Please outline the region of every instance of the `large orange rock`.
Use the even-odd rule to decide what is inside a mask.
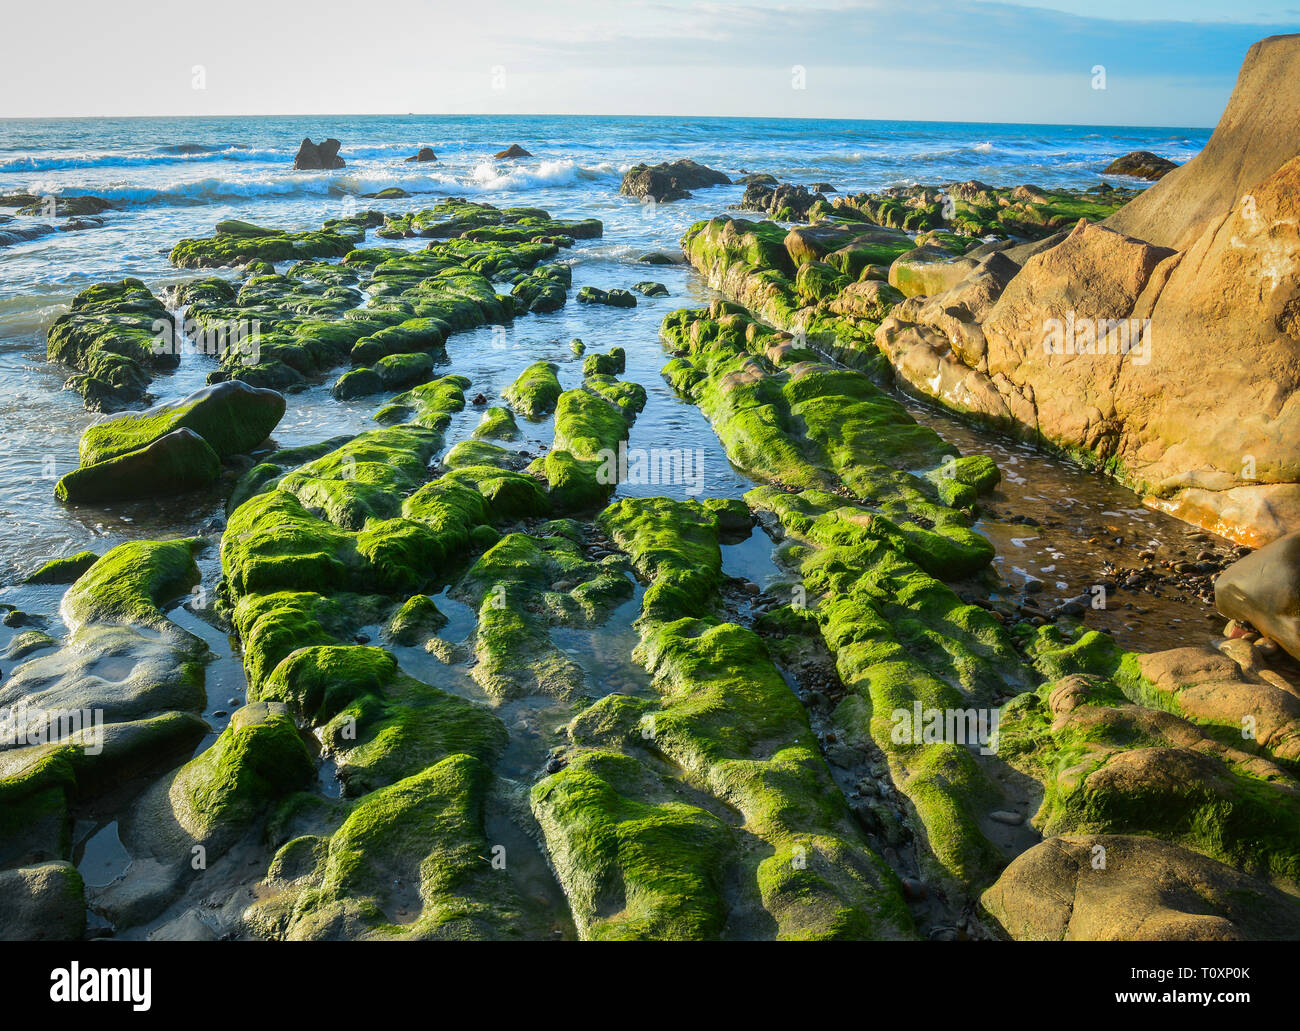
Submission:
[[[1028,257],[999,293],[985,258],[962,282],[931,298],[911,298],[881,325],[875,341],[913,390],[1030,439],[1047,443],[1099,466],[1146,496],[1148,504],[1248,545],[1259,546],[1300,527],[1300,163],[1300,45],[1300,35],[1270,38],[1252,48],[1227,111],[1205,151],[1103,224],[1080,223],[1062,242]]]

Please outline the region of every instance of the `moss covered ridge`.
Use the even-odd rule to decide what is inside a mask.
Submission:
[[[699,503],[653,498],[621,500],[601,514],[599,523],[629,556],[648,586],[643,600],[639,657],[652,674],[660,698],[653,703],[610,695],[573,722],[568,766],[535,786],[531,802],[584,938],[717,938],[745,924],[749,933],[790,938],[906,937],[912,925],[891,873],[860,837],[817,749],[801,707],[752,631],[714,618],[721,573],[717,514]],[[739,815],[737,821],[718,819],[718,805]]]
[[[978,572],[993,559],[992,545],[969,527],[979,494],[998,482],[997,466],[986,455],[961,458],[933,431],[916,423],[901,405],[860,372],[821,363],[787,334],[768,328],[736,305],[716,301],[710,309],[680,310],[667,316],[661,331],[677,355],[662,372],[679,394],[698,405],[710,420],[733,462],[759,480],[787,487],[836,492],[864,506],[859,519],[876,535],[894,540],[916,562],[933,574],[952,580]],[[924,477],[908,471],[928,470]]]

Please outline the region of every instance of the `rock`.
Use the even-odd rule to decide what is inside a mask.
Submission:
[[[638,198],[650,198],[660,203],[683,199],[691,196],[690,190],[720,185],[728,185],[732,182],[725,174],[689,159],[682,159],[652,166],[641,164],[636,165],[625,174],[620,187],[620,194]]]
[[[1025,821],[1022,813],[1010,811],[998,810],[990,813],[989,818],[994,821],[1000,823],[1010,826],[1019,826]]]
[[[416,154],[405,159],[406,162],[429,162],[437,160],[436,154],[432,148],[426,146],[419,149]]]
[[[790,222],[808,220],[810,211],[814,204],[826,202],[824,196],[801,185],[783,184],[773,187],[758,183],[747,186],[740,205],[743,209],[761,212],[778,221]]]
[[[78,447],[82,465],[98,464],[136,450],[179,428],[186,427],[200,435],[222,459],[248,451],[265,440],[278,424],[286,409],[285,397],[273,390],[249,386],[237,379],[203,388],[179,400],[158,405],[144,412],[112,416],[93,424],[84,432]]]
[[[201,436],[186,426],[164,435],[139,449],[97,464],[80,467],[61,478],[55,486],[56,498],[68,504],[101,503],[179,493],[200,488],[216,481],[221,471],[220,458]]]
[[[633,285],[632,289],[646,297],[651,297],[668,296],[669,292],[665,285],[661,283],[650,281],[642,281]]]
[[[0,216],[0,247],[8,246],[29,241],[56,232],[55,227],[44,223],[31,223],[25,224],[17,222],[9,216]]]
[[[1287,534],[1232,564],[1219,575],[1215,582],[1215,604],[1219,612],[1239,624],[1245,622],[1279,644],[1294,657],[1300,658],[1300,531]],[[1241,636],[1238,626],[1229,631],[1228,637]]]
[[[517,144],[513,144],[507,148],[494,154],[494,158],[499,160],[525,158],[534,156],[530,152]]]
[[[1228,104],[1205,148],[1195,157],[1168,174],[1108,220],[1110,228],[1164,246],[1186,251],[1208,226],[1239,206],[1255,187],[1296,156],[1300,130],[1300,34],[1272,36],[1253,44],[1247,53]]]
[[[91,195],[81,196],[60,196],[36,198],[18,210],[18,214],[25,215],[47,217],[95,216],[106,210],[115,210],[115,205],[107,199]]]
[[[836,188],[831,184],[823,182],[809,184],[808,189],[815,193],[832,193],[837,192]]]
[[[981,898],[985,907],[1012,938],[1022,940],[1224,941],[1294,939],[1300,936],[1300,903],[1260,880],[1207,857],[1154,838],[1117,835],[1080,835],[1052,837],[1017,857]]]
[[[345,167],[345,161],[337,155],[341,144],[337,139],[328,138],[315,145],[310,138],[304,138],[294,161],[294,170],[331,170]]]
[[[776,186],[779,180],[773,175],[766,173],[750,173],[742,176],[733,181],[737,184],[747,186],[754,184],[768,186]]]
[[[100,556],[88,550],[66,557],[53,559],[45,563],[25,579],[23,583],[34,584],[70,584],[76,580],[98,560]]]
[[[409,192],[399,187],[389,187],[377,192],[362,194],[363,199],[400,199],[407,198],[411,196]],[[382,224],[382,218],[374,224]]]
[[[78,941],[84,935],[86,923],[85,887],[80,874],[70,862],[55,861],[0,871],[0,938],[10,941]]]
[[[601,304],[613,307],[624,308],[636,308],[636,298],[631,292],[621,289],[604,290],[590,286],[585,286],[579,290],[576,300],[583,304]]]
[[[180,916],[158,927],[148,935],[148,941],[218,941],[218,935],[201,917],[197,910],[189,909]]]
[[[1103,171],[1103,175],[1122,175],[1154,181],[1160,179],[1169,172],[1178,167],[1176,163],[1144,150],[1138,150],[1114,159]]]

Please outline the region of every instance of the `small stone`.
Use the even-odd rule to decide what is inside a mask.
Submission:
[[[901,880],[902,889],[904,896],[908,901],[920,901],[926,898],[926,892],[924,884],[920,880],[910,877],[906,877]]]
[[[990,819],[1000,823],[1012,826],[1018,826],[1022,824],[1024,820],[1023,814],[1017,812],[1000,810],[994,811],[989,814]]]
[[[486,405],[488,400],[483,393],[478,393],[472,400],[472,404],[476,406],[481,406]]]

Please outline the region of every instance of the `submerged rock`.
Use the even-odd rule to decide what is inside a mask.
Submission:
[[[406,158],[405,162],[429,162],[438,160],[432,147],[421,147],[416,154]]]
[[[499,160],[524,158],[533,156],[530,152],[517,144],[512,144],[507,148],[494,154],[494,158]]]

